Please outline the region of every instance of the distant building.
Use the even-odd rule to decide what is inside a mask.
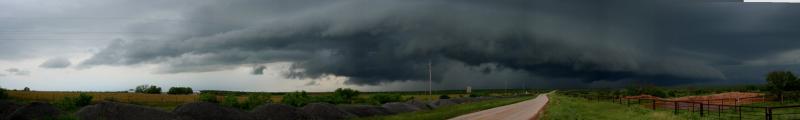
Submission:
[[[466,91],[466,93],[471,93],[472,91],[472,90],[471,86],[467,86]]]

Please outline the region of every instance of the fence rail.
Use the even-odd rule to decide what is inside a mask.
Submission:
[[[697,119],[722,119],[727,120],[732,119],[747,120],[754,119],[777,120],[793,120],[800,119],[800,105],[786,106],[750,106],[745,104],[747,104],[766,101],[761,97],[756,97],[732,99],[731,98],[725,99],[689,100],[670,100],[655,98],[640,97],[608,96],[596,95],[574,94],[565,94],[569,96],[585,98],[591,101],[600,101],[609,102],[631,106],[638,106],[655,110],[659,110],[672,111],[675,115],[689,114],[689,116],[700,117]]]

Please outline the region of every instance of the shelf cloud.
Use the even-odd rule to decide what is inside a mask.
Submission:
[[[347,84],[362,85],[375,85],[387,82],[428,80],[428,64],[432,63],[433,80],[440,81],[448,76],[440,74],[467,68],[475,68],[483,74],[504,73],[558,80],[571,79],[589,83],[598,81],[647,80],[663,85],[671,85],[730,79],[725,73],[731,70],[724,66],[744,64],[748,61],[761,59],[782,51],[794,50],[799,42],[800,16],[789,11],[800,11],[799,5],[779,4],[748,4],[724,1],[669,3],[675,1],[655,0],[650,1],[630,0],[595,1],[591,0],[514,0],[510,1],[446,0],[435,1],[419,0],[392,1],[386,0],[344,0],[340,1],[295,0],[291,1],[226,1],[221,5],[211,2],[181,15],[191,22],[178,26],[179,36],[163,39],[138,39],[116,40],[90,58],[79,63],[78,67],[89,68],[100,65],[125,66],[143,64],[158,64],[162,73],[170,74],[227,70],[239,67],[278,62],[292,62],[292,70],[285,76],[293,78],[318,78],[331,75],[349,77]],[[257,65],[250,74],[261,75],[266,67]],[[46,65],[41,65],[58,68],[69,66],[69,60],[65,64]]]

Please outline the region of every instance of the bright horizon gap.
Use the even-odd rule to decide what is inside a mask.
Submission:
[[[744,2],[765,2],[780,3],[800,3],[800,0],[744,0]]]

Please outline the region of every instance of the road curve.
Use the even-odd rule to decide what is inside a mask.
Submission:
[[[494,108],[490,109],[459,116],[449,120],[527,120],[536,119],[537,114],[542,110],[549,100],[546,94],[541,94],[534,99],[533,99],[513,104]]]

